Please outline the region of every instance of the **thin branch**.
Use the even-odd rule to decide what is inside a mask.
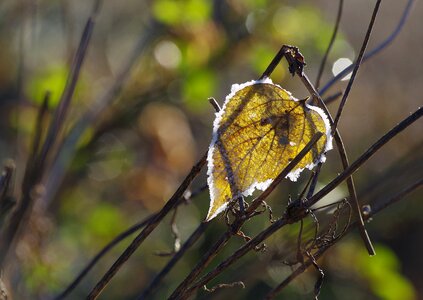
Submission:
[[[49,178],[47,178],[46,187],[47,192],[43,199],[46,205],[48,205],[57,192],[68,165],[72,159],[79,139],[85,131],[98,117],[116,98],[128,78],[133,67],[138,59],[157,36],[162,29],[159,24],[152,21],[152,25],[144,33],[140,38],[127,60],[124,64],[114,83],[89,109],[76,123],[69,133],[65,140],[64,140],[52,165]]]
[[[322,134],[323,133],[317,132],[310,141],[301,151],[285,168],[275,179],[266,190],[261,193],[260,196],[253,200],[251,204],[248,208],[245,214],[247,217],[238,217],[230,227],[217,241],[201,259],[184,280],[175,290],[169,298],[170,299],[184,299],[191,294],[191,290],[187,290],[189,286],[208,265],[217,254],[227,243],[231,236],[236,235],[250,214],[251,216],[257,208],[270,194],[276,187],[292,170],[311,149],[316,142],[321,138]]]
[[[206,291],[210,293],[212,293],[216,291],[217,289],[228,288],[240,287],[244,289],[245,288],[245,284],[241,281],[236,281],[238,282],[228,283],[230,284],[226,283],[219,284],[211,288],[210,289],[205,286],[202,288]]]
[[[96,254],[88,264],[78,275],[66,288],[66,289],[53,299],[58,300],[63,299],[71,293],[81,281],[96,264],[99,260],[115,246],[129,236],[145,226],[148,223],[156,216],[153,214],[148,217],[139,223],[135,224],[117,236],[110,242],[101,250]]]
[[[374,216],[391,205],[405,198],[407,195],[421,187],[423,184],[423,179],[421,179],[404,189],[388,200],[379,205],[375,205],[368,213],[367,217],[370,218]],[[308,259],[293,272],[284,280],[267,294],[266,299],[269,300],[274,299],[279,292],[288,285],[297,277],[313,264],[313,260]],[[349,226],[349,227],[344,233],[344,234],[337,239],[332,243],[327,244],[321,248],[313,255],[316,260],[322,256],[330,247],[334,245],[345,236],[352,231],[353,228],[359,226],[359,222],[355,222]]]
[[[125,250],[111,267],[104,275],[87,297],[87,299],[96,299],[101,292],[107,285],[124,263],[128,260],[141,244],[159,224],[163,219],[177,204],[188,187],[201,170],[205,164],[207,159],[207,153],[205,153],[196,165],[194,165],[191,171],[173,195],[164,206],[145,227],[142,231]]]
[[[356,61],[354,67],[351,77],[348,83],[340,104],[333,124],[332,131],[333,133],[337,128],[337,126],[351,89],[354,83],[355,78],[357,74],[363,59],[364,54],[366,50],[373,28],[379,9],[382,0],[377,0],[366,34],[363,43]]]
[[[45,95],[43,99],[42,105],[39,107],[35,124],[35,126],[32,143],[32,148],[28,158],[28,162],[32,163],[31,162],[36,159],[37,154],[39,153],[42,136],[44,128],[43,125],[44,118],[45,118],[48,111],[48,108],[51,94],[50,91],[46,91]]]
[[[181,248],[169,261],[166,265],[154,278],[150,283],[139,296],[137,299],[139,300],[143,299],[147,299],[163,279],[172,269],[176,264],[191,247],[201,236],[205,231],[208,226],[209,226],[210,222],[202,222],[186,241]],[[211,105],[212,105],[216,112],[220,112],[221,108],[217,101],[212,97],[208,98]]]
[[[318,92],[312,84],[305,73],[303,72],[302,68],[296,68],[295,72],[300,78],[302,82],[312,96],[312,100],[318,104],[324,111],[328,117],[332,128],[332,133],[334,136],[335,140],[344,170],[349,166],[348,158],[343,141],[339,132],[337,129],[333,130],[333,120],[330,113]],[[359,228],[362,239],[368,251],[369,255],[374,255],[375,252],[363,222],[359,205],[356,194],[354,182],[351,175],[347,180],[347,185],[351,200],[351,201],[355,203],[355,210],[361,225]],[[283,53],[284,56],[287,60],[290,66],[294,64],[298,60],[298,56],[300,56],[300,60],[298,64],[303,63],[302,57],[297,48],[289,46],[283,46],[282,49],[287,48]],[[310,195],[314,192],[314,188],[317,181],[317,177],[319,174],[320,167],[318,167],[308,194]],[[272,62],[272,63],[276,63],[276,57],[281,56],[281,50]]]
[[[16,199],[11,196],[14,184],[14,175],[16,167],[13,160],[9,160],[5,162],[2,173],[0,177],[0,229],[2,228],[7,216],[16,203]]]
[[[192,294],[196,290],[204,285],[221,273],[238,260],[270,236],[283,227],[287,225],[295,222],[307,215],[307,210],[339,185],[343,181],[346,179],[360,167],[383,146],[395,136],[420,118],[423,114],[423,107],[422,107],[405,119],[383,136],[366,151],[344,171],[311,198],[303,204],[301,201],[297,201],[291,204],[284,216],[278,220],[261,232],[255,237],[235,251],[232,255],[222,262],[220,264],[194,284],[186,293],[188,295]],[[174,298],[177,299],[186,299],[184,298]]]
[[[59,300],[63,299],[72,292],[81,281],[88,273],[98,262],[101,258],[105,256],[112,248],[131,235],[142,228],[147,224],[154,218],[156,214],[152,214],[143,220],[133,225],[118,235],[98,252],[71,283],[68,285],[64,291],[54,298],[54,300]],[[175,208],[187,201],[195,197],[205,190],[207,187],[206,185],[201,187],[193,192],[185,193]]]
[[[32,201],[31,192],[33,186],[39,183],[44,171],[46,158],[63,124],[63,119],[70,104],[79,76],[80,71],[84,60],[94,26],[99,7],[100,0],[97,0],[90,16],[87,21],[80,41],[78,50],[73,61],[72,68],[67,80],[66,86],[63,92],[59,105],[56,110],[53,120],[51,124],[44,143],[35,161],[29,161],[26,167],[22,188],[22,196],[18,207],[15,211],[11,218],[8,226],[1,236],[0,257],[0,266],[3,266],[4,261],[14,244],[18,230],[22,225],[26,218],[27,213],[33,205]]]
[[[325,105],[328,105],[335,101],[340,97],[341,97],[343,93],[342,91],[339,91],[335,93],[334,94],[329,96],[324,99],[324,101]]]
[[[407,195],[413,191],[423,186],[423,178],[422,178],[418,180],[418,181],[404,189],[393,197],[391,198],[387,201],[380,204],[377,201],[375,205],[371,205],[371,210],[368,215],[368,218],[372,217],[374,214],[378,213],[383,210],[404,198]]]
[[[339,0],[338,10],[335,24],[333,33],[328,46],[323,57],[319,68],[317,77],[316,79],[315,88],[318,89],[320,85],[321,76],[322,76],[326,63],[329,54],[336,38],[339,27],[340,21],[342,16],[343,4],[344,0]]]
[[[413,3],[416,0],[408,0],[400,19],[396,27],[390,35],[382,42],[371,50],[367,52],[367,53],[363,58],[363,62],[364,62],[373,57],[392,43],[401,31],[404,26],[409,15],[410,14]],[[320,95],[324,95],[327,91],[332,86],[341,79],[345,77],[348,73],[352,71],[354,67],[353,63],[341,72],[335,76],[329,81],[325,85],[320,91],[319,89]]]
[[[96,0],[92,11],[85,25],[78,48],[71,66],[71,70],[66,82],[66,85],[61,97],[59,104],[56,109],[46,137],[46,139],[41,150],[39,159],[41,164],[44,164],[47,155],[60,132],[63,126],[65,118],[69,108],[79,77],[82,66],[86,56],[87,51],[91,38],[96,20],[100,8],[101,0]]]
[[[207,227],[212,223],[210,222],[201,222],[200,224],[183,245],[181,248],[172,258],[161,271],[161,272],[156,275],[147,288],[144,289],[144,290],[137,299],[139,300],[144,299],[149,299],[149,297],[155,289],[160,283],[163,279],[173,268],[176,264],[191,247],[202,235],[205,231]]]
[[[383,146],[387,143],[394,137],[416,121],[423,115],[423,107],[420,107],[412,114],[408,117],[402,121],[383,136],[345,170],[323,188],[310,198],[306,202],[308,207],[312,206],[334,189],[338,185],[365,163],[368,159],[372,156]]]

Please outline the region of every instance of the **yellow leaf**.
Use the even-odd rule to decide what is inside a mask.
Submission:
[[[319,108],[306,104],[304,100],[297,100],[290,93],[266,78],[260,81],[252,81],[239,85],[233,85],[231,94],[227,96],[222,110],[216,114],[213,131],[213,136],[208,155],[208,182],[211,200],[210,207],[206,220],[210,220],[224,210],[232,199],[250,195],[256,189],[265,190],[276,177],[287,165],[304,147],[309,142],[316,132],[321,132],[325,134],[314,146],[287,177],[295,181],[304,168],[313,168],[317,163],[325,160],[324,153],[332,148],[328,116]]]

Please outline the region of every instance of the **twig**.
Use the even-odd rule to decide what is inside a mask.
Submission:
[[[198,174],[206,163],[207,153],[205,153],[198,163],[194,165],[191,171],[187,176],[174,194],[164,206],[145,227],[142,231],[125,250],[97,284],[87,297],[87,299],[96,299],[101,292],[122,266],[157,226],[161,221],[177,204],[192,181]]]
[[[157,251],[154,253],[158,256],[163,257],[171,256],[178,252],[180,250],[181,246],[181,241],[178,229],[176,223],[176,219],[178,206],[175,206],[170,222],[171,232],[174,239],[173,245],[173,249],[169,251]]]
[[[50,91],[46,91],[43,100],[42,104],[39,109],[37,115],[32,143],[32,148],[29,156],[28,161],[31,162],[36,159],[37,154],[39,153],[42,137],[42,136],[44,129],[43,124],[44,118],[45,118],[48,111],[49,103],[51,94]]]
[[[221,108],[219,104],[216,100],[215,98],[211,97],[207,99],[209,100],[209,101],[211,105],[212,105],[216,112],[218,112],[222,109]]]
[[[141,221],[133,225],[118,235],[98,252],[71,283],[69,284],[63,292],[53,299],[58,300],[64,299],[70,292],[72,292],[81,281],[96,264],[103,257],[115,246],[128,237],[132,234],[141,229],[155,217],[155,214],[152,214]],[[191,193],[185,193],[179,202],[177,207],[186,201],[195,197],[205,190],[208,186],[201,186],[200,188]]]
[[[313,205],[335,188],[335,187],[353,173],[381,148],[383,146],[387,143],[394,137],[416,121],[423,115],[423,107],[421,107],[389,131],[383,136],[345,170],[323,188],[305,202],[308,207]]]
[[[341,91],[339,91],[335,93],[334,94],[327,97],[323,100],[326,106],[327,105],[328,105],[335,101],[341,96],[342,96],[343,92]]]
[[[129,236],[145,226],[149,222],[155,217],[154,213],[142,221],[132,226],[117,236],[110,242],[101,250],[96,254],[88,264],[69,285],[66,289],[53,299],[58,300],[63,299],[73,291],[80,282],[88,273],[103,256],[107,253],[116,245]]]
[[[382,203],[381,205],[375,205],[372,210],[370,210],[368,214],[368,218],[372,217],[386,208],[395,203],[405,198],[409,194],[423,185],[423,179],[421,179],[416,182],[401,191],[387,201]],[[268,293],[266,297],[267,300],[274,299],[277,294],[291,282],[313,264],[313,260],[309,259],[301,265],[293,272],[283,281],[277,286]],[[358,222],[355,222],[349,226],[349,227],[337,240],[322,247],[313,255],[316,260],[322,256],[328,249],[345,236],[355,227],[359,226]]]
[[[86,53],[95,22],[95,18],[99,8],[100,1],[96,0],[92,13],[88,19],[80,41],[79,47],[72,65],[72,69],[68,77],[67,82],[60,101],[55,113],[54,118],[51,124],[44,143],[40,151],[39,155],[27,164],[22,185],[22,196],[18,207],[12,215],[8,226],[5,230],[1,237],[0,256],[0,266],[3,266],[5,258],[14,244],[18,230],[22,225],[26,218],[28,212],[32,206],[32,200],[31,193],[32,187],[39,183],[44,171],[46,158],[63,124],[63,120],[72,97]]]
[[[398,193],[387,201],[380,204],[379,205],[377,201],[375,205],[371,205],[371,210],[368,215],[369,218],[373,216],[374,214],[378,213],[388,207],[399,201],[407,195],[413,191],[423,186],[423,178],[421,178],[413,184],[402,190],[402,191]]]
[[[161,272],[156,275],[147,288],[144,289],[144,290],[137,299],[140,300],[144,299],[148,299],[151,294],[154,290],[159,284],[162,280],[170,271],[183,256],[186,252],[199,238],[204,233],[206,229],[212,222],[201,222],[200,224],[183,245],[181,248],[172,258],[161,271]]]
[[[16,202],[15,198],[10,194],[12,194],[15,168],[16,168],[15,164],[13,160],[7,160],[4,165],[3,171],[0,177],[0,229],[2,228],[8,214],[14,206]]]
[[[377,0],[366,34],[363,43],[356,61],[354,67],[351,77],[348,83],[337,112],[332,128],[332,134],[336,129],[344,107],[348,98],[349,94],[363,59],[364,54],[368,44],[373,28],[379,9],[382,0]]]
[[[47,179],[46,186],[47,193],[44,198],[45,205],[48,205],[59,187],[67,167],[73,157],[78,140],[85,131],[93,122],[113,101],[120,92],[137,60],[155,38],[162,29],[159,24],[152,22],[154,26],[147,29],[145,34],[141,36],[128,59],[124,64],[114,83],[90,108],[76,123],[69,133],[65,140],[64,140],[52,165],[50,175]]]
[[[186,241],[181,248],[172,258],[161,271],[161,272],[157,274],[151,282],[144,290],[137,299],[147,299],[154,290],[162,280],[170,271],[189,249],[198,239],[205,231],[208,226],[211,222],[202,222]],[[221,110],[221,108],[217,101],[211,96],[208,100],[217,113]],[[206,187],[202,187],[201,190],[202,190]]]
[[[303,70],[304,60],[297,47],[284,45],[274,58],[269,66],[263,74],[262,78],[268,77],[282,58],[284,57],[288,62],[290,67],[290,71],[298,75],[304,85],[312,96],[312,100],[318,104],[324,111],[328,117],[333,130],[333,120],[330,113],[318,92],[312,84]],[[360,226],[360,234],[370,256],[375,254],[372,244],[365,228],[356,194],[353,178],[351,176],[347,180],[347,186],[351,199],[355,204],[355,211],[361,221],[362,226]],[[348,167],[349,163],[345,148],[339,131],[336,129],[331,131],[333,133],[344,170]],[[308,195],[310,195],[314,192],[314,188],[317,181],[317,177],[320,171],[321,163],[320,163],[315,173]],[[290,66],[298,66],[294,68]]]
[[[408,17],[411,11],[412,5],[415,0],[408,0],[400,19],[396,27],[390,35],[386,39],[371,50],[367,52],[367,53],[363,58],[363,62],[364,62],[373,57],[392,43],[398,35],[405,24]],[[331,87],[338,81],[346,76],[350,72],[351,72],[355,65],[352,64],[339,73],[326,83],[324,87],[319,90],[320,95],[324,95],[330,87]]]
[[[206,291],[210,293],[212,293],[218,289],[227,288],[240,287],[244,289],[245,288],[245,284],[241,281],[237,281],[237,282],[230,283],[228,284],[229,283],[224,284],[226,283],[219,284],[211,288],[210,289],[205,286],[202,288]]]
[[[253,200],[251,205],[247,209],[245,216],[248,216],[242,218],[238,217],[230,227],[218,240],[201,259],[184,280],[175,290],[169,298],[170,299],[184,299],[190,295],[192,291],[187,289],[189,286],[196,278],[207,266],[211,261],[224,246],[230,238],[232,236],[237,233],[247,219],[249,215],[253,214],[262,201],[265,200],[276,187],[292,170],[310,150],[313,146],[321,137],[323,133],[317,132],[310,141],[301,151],[285,168],[275,179],[266,190],[261,193],[260,196]]]
[[[419,108],[417,111],[405,119],[383,136],[366,151],[344,171],[311,198],[303,204],[292,203],[284,217],[278,220],[261,232],[258,235],[235,251],[232,255],[222,262],[220,264],[194,284],[186,293],[188,295],[192,294],[197,289],[208,283],[211,280],[221,273],[255,247],[281,228],[302,218],[307,214],[307,209],[317,202],[338,186],[341,182],[345,180],[361,166],[383,146],[399,133],[420,118],[423,114],[423,108]],[[297,208],[296,214],[292,216],[289,212],[292,207]],[[175,298],[178,299],[185,299],[183,298]]]
[[[41,164],[44,164],[47,155],[60,132],[60,131],[63,126],[66,115],[71,102],[85,57],[89,45],[96,20],[100,8],[101,0],[96,0],[94,3],[93,9],[87,21],[76,53],[72,64],[70,73],[67,79],[66,85],[61,97],[59,104],[55,110],[51,124],[41,151],[39,159]]]
[[[344,0],[339,0],[339,4],[338,9],[336,20],[334,28],[333,33],[328,46],[323,57],[319,68],[317,77],[316,79],[315,88],[318,89],[320,85],[321,76],[322,76],[326,63],[329,54],[336,38],[339,27],[340,21],[342,16],[343,4]]]

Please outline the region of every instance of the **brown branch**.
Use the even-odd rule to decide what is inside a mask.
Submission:
[[[142,228],[155,217],[154,213],[142,221],[132,226],[117,236],[102,249],[96,254],[88,264],[78,275],[65,289],[65,290],[53,299],[58,300],[63,299],[71,293],[81,281],[95,265],[98,261],[116,245],[135,232]]]
[[[389,131],[383,136],[345,170],[323,188],[309,199],[306,202],[307,206],[311,206],[316,203],[334,189],[338,185],[347,178],[353,173],[360,167],[372,156],[383,146],[387,143],[394,137],[416,121],[423,115],[423,107],[421,107]]]
[[[64,175],[67,167],[73,157],[79,139],[85,131],[93,122],[116,98],[129,76],[131,71],[137,60],[141,55],[154,40],[162,29],[160,25],[152,21],[152,25],[147,29],[145,34],[141,36],[131,54],[125,62],[120,72],[116,77],[115,81],[105,93],[98,99],[94,103],[83,115],[72,128],[66,138],[60,146],[60,148],[54,160],[48,177],[46,183],[46,190],[47,192],[43,200],[48,204],[55,195],[57,190]]]
[[[241,217],[237,217],[230,227],[218,240],[201,259],[186,278],[184,280],[175,290],[169,298],[170,299],[185,299],[194,291],[188,290],[189,286],[208,265],[217,254],[226,244],[231,237],[238,232],[244,223],[248,218],[248,216],[253,215],[258,206],[265,200],[276,187],[292,170],[311,149],[314,144],[321,138],[322,134],[323,133],[317,132],[310,141],[301,151],[274,180],[270,185],[260,196],[253,200],[251,204],[248,208],[245,215],[241,215]]]
[[[340,97],[341,97],[343,93],[342,91],[339,91],[325,98],[324,101],[325,105],[328,105],[335,101]]]
[[[379,9],[382,0],[377,0],[366,34],[363,43],[356,61],[354,67],[351,77],[348,83],[337,112],[332,129],[333,133],[337,128],[338,123],[347,100],[351,89],[361,64],[372,32],[373,28]]]
[[[364,62],[373,57],[392,43],[399,34],[404,26],[410,14],[412,6],[413,6],[414,0],[408,0],[400,19],[397,25],[390,35],[386,39],[376,46],[366,54],[363,58],[363,62]],[[319,91],[321,95],[324,95],[327,91],[332,86],[341,79],[345,77],[353,68],[355,64],[352,64],[344,69],[344,70],[335,76],[324,85]]]
[[[245,284],[241,281],[236,281],[238,282],[229,283],[225,283],[219,284],[211,288],[210,289],[205,286],[202,288],[206,291],[210,293],[212,293],[216,291],[217,289],[228,288],[240,287],[244,289],[245,288]]]
[[[156,214],[152,214],[143,220],[133,225],[118,235],[99,251],[83,269],[73,281],[66,287],[66,289],[53,299],[57,300],[64,299],[68,294],[72,292],[81,281],[96,264],[103,257],[115,246],[128,237],[142,228],[147,224],[154,218]],[[197,190],[191,193],[185,193],[175,208],[187,201],[195,197],[205,190],[208,186],[202,186]],[[183,249],[181,247],[180,253]]]
[[[312,84],[305,73],[303,71],[302,67],[298,68],[291,68],[300,78],[302,82],[312,96],[312,100],[318,104],[324,111],[328,117],[331,124],[332,130],[341,160],[344,170],[349,166],[348,158],[343,141],[339,132],[333,125],[333,120],[330,113],[318,92]],[[374,255],[375,252],[369,237],[365,228],[356,194],[354,182],[351,175],[347,180],[347,185],[351,200],[354,204],[355,211],[359,219],[361,225],[359,228],[361,237],[368,251],[369,255]],[[290,66],[304,64],[302,55],[296,47],[288,46],[283,46],[269,67],[263,75],[268,77],[282,57],[285,57]],[[319,164],[310,189],[308,194],[310,195],[314,192],[314,188],[320,169],[321,164]]]
[[[417,120],[423,115],[423,107],[422,107],[405,119],[383,136],[375,143],[355,161],[350,166],[310,199],[304,203],[298,200],[288,206],[287,211],[283,217],[275,222],[237,250],[233,254],[204,276],[186,291],[186,296],[191,294],[217,276],[242,257],[270,236],[283,227],[299,220],[307,214],[307,209],[316,203],[334,189],[351,175],[381,148],[395,136]],[[183,299],[185,298],[179,297],[173,299]]]
[[[163,279],[172,269],[176,264],[191,247],[200,238],[207,228],[212,222],[201,222],[200,224],[183,245],[179,251],[177,252],[161,271],[161,272],[157,274],[148,286],[144,290],[137,299],[139,300],[144,299],[148,299],[148,298],[154,290],[160,283]]]
[[[92,12],[86,23],[72,66],[69,76],[58,107],[55,112],[53,121],[51,123],[46,138],[39,154],[34,160],[28,161],[26,168],[22,185],[22,196],[17,208],[11,217],[9,224],[3,233],[0,239],[0,266],[3,266],[6,257],[13,247],[19,229],[25,221],[28,213],[33,205],[33,199],[31,195],[32,189],[41,179],[43,175],[47,156],[50,152],[55,141],[63,125],[63,121],[72,98],[90,40],[99,8],[100,1],[96,0]]]
[[[207,153],[205,153],[198,163],[194,165],[191,171],[173,195],[164,206],[145,227],[142,231],[125,250],[111,267],[104,275],[89,294],[87,299],[96,299],[101,292],[106,286],[122,266],[132,255],[141,244],[159,224],[163,219],[176,205],[188,187],[201,170],[205,164],[207,159]]]
[[[375,205],[368,213],[367,218],[373,217],[378,213],[379,213],[386,208],[403,199],[409,194],[423,185],[423,179],[421,179],[416,182],[412,184],[398,193],[387,201],[379,205]],[[309,259],[302,264],[284,280],[278,285],[269,292],[266,297],[267,300],[274,299],[277,294],[284,288],[288,285],[297,277],[313,264],[313,260]],[[359,226],[359,222],[355,222],[349,226],[349,228],[339,238],[321,248],[313,255],[316,260],[322,256],[328,249],[334,245],[345,236],[351,232],[353,228]]]
[[[315,84],[315,88],[318,89],[320,85],[321,76],[322,76],[326,63],[329,54],[336,38],[339,27],[340,21],[342,16],[343,4],[344,0],[339,0],[339,4],[338,9],[336,20],[333,32],[328,46],[323,57],[319,68],[318,73]]]

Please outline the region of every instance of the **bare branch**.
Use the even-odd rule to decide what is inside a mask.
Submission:
[[[383,210],[393,204],[399,201],[404,199],[407,195],[419,188],[423,185],[423,179],[421,179],[407,187],[385,202],[379,205],[376,205],[366,214],[367,218],[370,218],[381,212]],[[297,277],[301,274],[309,267],[313,264],[313,260],[310,258],[301,265],[284,280],[278,285],[269,292],[266,297],[267,300],[274,299],[279,292],[288,285]],[[335,244],[345,236],[352,231],[353,228],[359,226],[359,222],[355,222],[336,240],[331,243],[324,246],[317,251],[313,256],[315,260],[321,257],[329,248]]]
[[[202,258],[184,280],[175,290],[172,294],[169,299],[183,299],[189,296],[194,290],[188,290],[189,286],[196,278],[207,266],[211,261],[224,246],[230,238],[232,236],[237,233],[249,216],[253,215],[256,210],[263,200],[265,200],[276,187],[310,150],[313,145],[319,140],[323,133],[317,132],[310,141],[301,151],[274,180],[266,190],[260,194],[260,196],[253,200],[251,205],[247,208],[246,214],[242,217],[238,217],[230,227],[218,240]],[[259,244],[258,242],[253,248]],[[250,244],[251,241],[247,243]]]
[[[417,111],[405,119],[383,136],[366,151],[344,171],[311,198],[303,204],[297,200],[289,206],[283,218],[279,219],[248,242],[233,253],[232,255],[222,262],[214,269],[197,281],[184,295],[190,295],[196,290],[204,285],[221,273],[255,247],[281,228],[285,226],[301,219],[306,215],[308,209],[326,195],[358,169],[361,166],[383,146],[399,133],[420,118],[423,114],[423,108],[419,108]],[[317,260],[319,256],[315,256]]]
[[[344,0],[339,0],[338,11],[335,24],[333,33],[328,46],[323,57],[319,68],[317,77],[316,79],[315,88],[318,89],[320,85],[320,80],[324,70],[328,56],[331,50],[337,35],[338,30],[342,15],[343,5]]]
[[[363,62],[364,62],[373,57],[392,43],[401,31],[404,26],[409,15],[411,11],[412,6],[415,0],[408,0],[400,19],[396,27],[390,35],[382,42],[374,48],[368,52],[363,58]],[[336,82],[345,77],[348,73],[352,71],[354,67],[354,63],[346,68],[341,72],[335,76],[328,82],[319,91],[321,95],[324,95],[330,87],[332,87]]]
[[[22,186],[22,196],[17,208],[14,212],[7,227],[0,238],[1,242],[0,249],[0,266],[3,266],[6,257],[14,245],[14,241],[19,229],[26,218],[26,216],[33,204],[31,193],[32,187],[39,183],[44,171],[46,158],[51,150],[59,132],[63,125],[63,120],[70,104],[87,50],[93,30],[100,3],[100,0],[96,0],[92,12],[86,23],[71,69],[65,88],[51,124],[45,140],[39,154],[34,161],[30,160],[27,165]],[[37,148],[39,146],[34,144]]]
[[[205,153],[198,163],[194,165],[191,171],[184,180],[177,190],[165,205],[152,219],[143,230],[125,250],[97,284],[87,297],[87,299],[96,299],[101,292],[115,275],[120,268],[129,258],[164,218],[178,203],[186,190],[193,180],[198,174],[206,163],[207,153]]]
[[[377,0],[371,19],[370,23],[367,30],[363,43],[356,61],[354,67],[351,77],[348,83],[337,112],[332,128],[333,133],[337,128],[338,123],[347,100],[351,89],[363,59],[364,54],[368,44],[373,28],[379,9],[382,0]]]
[[[224,284],[226,283],[219,284],[211,288],[210,289],[205,286],[202,288],[206,291],[210,293],[212,293],[218,289],[227,288],[240,287],[244,289],[245,288],[245,284],[241,281],[237,281],[237,282],[230,283]]]

